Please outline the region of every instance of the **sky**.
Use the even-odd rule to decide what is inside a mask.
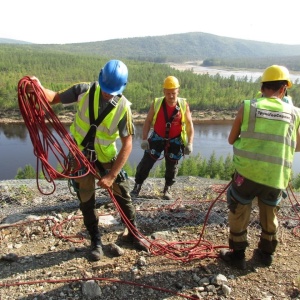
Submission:
[[[3,0],[1,4],[0,31],[0,38],[5,38],[41,44],[57,44],[82,43],[124,38],[155,36],[193,32],[203,32],[225,37],[292,45],[300,45],[300,23],[299,14],[300,0],[253,0],[249,1],[241,0],[147,0],[88,0],[84,1],[72,0]]]

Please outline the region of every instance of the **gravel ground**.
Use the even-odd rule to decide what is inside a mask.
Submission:
[[[299,217],[292,217],[291,206],[287,201],[280,217],[280,243],[272,267],[263,267],[252,254],[258,242],[259,228],[257,221],[257,207],[253,207],[253,217],[249,231],[250,246],[247,252],[247,270],[240,271],[228,266],[217,257],[219,249],[226,247],[228,234],[226,204],[224,200],[224,190],[229,183],[195,177],[179,177],[173,189],[174,201],[161,200],[162,179],[149,179],[145,182],[139,198],[133,200],[137,209],[137,219],[140,231],[153,244],[149,252],[140,252],[120,240],[123,228],[113,203],[106,190],[97,190],[97,204],[103,234],[104,258],[97,262],[90,261],[88,256],[89,242],[86,230],[83,225],[76,197],[70,192],[66,181],[57,181],[54,192],[52,186],[44,182],[40,182],[40,187],[45,196],[39,191],[35,180],[9,180],[0,182],[0,255],[0,299],[132,299],[252,299],[300,299],[300,260],[299,249],[300,239],[298,234]],[[299,204],[294,202],[294,207],[299,208]]]

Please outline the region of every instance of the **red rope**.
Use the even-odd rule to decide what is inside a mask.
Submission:
[[[25,76],[18,82],[18,99],[19,107],[30,136],[34,151],[34,154],[37,158],[37,167],[36,178],[39,191],[43,194],[48,195],[55,191],[55,184],[54,180],[63,178],[72,179],[86,176],[91,172],[96,178],[100,179],[100,175],[96,171],[94,167],[84,155],[68,132],[62,124],[59,119],[53,111],[39,82],[35,79]],[[38,175],[39,163],[42,163],[42,170],[46,180],[52,183],[54,188],[51,193],[46,193],[41,190],[39,186]],[[115,199],[111,190],[107,189],[111,198],[116,206],[127,226],[133,229],[132,225],[127,218]],[[61,172],[55,169],[49,162],[49,156],[51,152],[57,161],[56,166],[59,165],[62,170]],[[71,165],[79,166],[76,169],[71,169],[68,157],[70,153],[76,162]],[[86,168],[86,172],[79,176],[74,176],[83,164]],[[50,129],[52,127],[57,134],[59,138],[55,138]],[[60,145],[65,145],[65,149]]]
[[[53,180],[63,178],[76,178],[84,176],[91,172],[96,178],[101,179],[94,168],[79,149],[73,139],[66,130],[51,108],[42,89],[37,81],[28,77],[24,77],[19,81],[18,88],[18,100],[21,113],[30,135],[34,150],[34,154],[37,158],[37,170],[40,162],[44,176],[47,181],[52,183],[54,187],[53,193],[55,189],[55,184]],[[112,200],[129,230],[138,238],[143,237],[150,245],[149,251],[155,255],[163,255],[169,258],[186,262],[196,259],[211,258],[216,258],[218,255],[215,250],[219,248],[229,248],[224,245],[218,246],[214,246],[209,242],[203,239],[207,221],[210,212],[215,203],[219,200],[229,186],[231,182],[221,191],[219,191],[219,195],[211,204],[209,208],[198,240],[182,242],[169,242],[162,240],[149,240],[133,227],[118,204],[111,190],[107,189]],[[82,236],[63,236],[61,230],[62,224],[55,223],[52,229],[54,235],[72,240],[72,242],[82,242]],[[77,177],[73,175],[79,170],[72,170],[68,158],[69,153],[75,158],[77,167],[84,163],[86,169],[86,173]],[[61,173],[53,167],[49,162],[49,153],[52,153],[62,170]],[[21,282],[3,285],[7,286],[26,284],[35,284],[39,281]],[[50,129],[51,125],[59,137],[59,139],[55,138]],[[188,298],[193,299],[195,298],[180,294],[175,294]],[[37,184],[41,193],[45,194],[39,187],[37,171]],[[105,280],[110,281],[110,279],[94,278],[96,280]],[[128,284],[139,285],[135,283],[118,281]],[[68,152],[60,145],[64,144]],[[54,282],[63,282],[64,280],[53,281]],[[150,287],[159,290],[164,290],[158,288]],[[66,281],[75,281],[73,280],[65,280]],[[163,291],[170,292],[168,290]],[[27,90],[28,85],[30,86]]]
[[[34,154],[37,158],[37,162],[42,164],[43,173],[47,181],[52,183],[54,187],[53,193],[55,189],[54,179],[63,178],[76,178],[84,176],[91,172],[96,178],[101,179],[94,168],[77,146],[73,139],[66,130],[54,112],[53,112],[44,92],[37,80],[31,78],[26,76],[19,81],[18,88],[18,98],[20,110],[24,120],[25,124],[28,129],[34,150]],[[141,234],[129,221],[117,202],[111,190],[107,189],[112,200],[126,225],[133,235],[143,243],[143,238],[146,246],[150,246],[150,252],[155,255],[164,255],[175,260],[188,261],[201,258],[219,256],[213,250],[220,247],[228,247],[224,246],[215,247],[210,243],[202,239],[209,212],[203,225],[203,229],[198,241],[176,242],[171,243],[160,240],[151,240]],[[77,177],[73,175],[79,170],[72,170],[68,162],[68,155],[70,152],[76,161],[75,165],[84,165],[86,168],[86,173]],[[48,160],[50,151],[53,154],[62,170],[61,173],[52,167]],[[50,129],[51,126],[60,138],[55,138]],[[212,203],[210,210],[214,204],[225,191],[227,187],[220,193],[220,196]],[[59,227],[54,226],[53,232],[54,234]],[[64,144],[68,152],[60,145]],[[38,179],[37,174],[37,183],[39,188]],[[43,192],[39,189],[42,194]]]
[[[95,281],[102,281],[106,282],[123,284],[135,286],[142,288],[145,288],[163,292],[171,294],[187,299],[189,299],[196,300],[200,298],[197,296],[192,296],[174,291],[164,288],[157,287],[145,284],[129,281],[122,280],[113,278],[91,277],[85,278],[87,277],[83,277],[81,278],[77,278],[55,279],[37,280],[12,282],[0,283],[0,287],[6,287],[6,288],[14,286],[29,285],[37,285],[43,283],[48,283],[52,284],[59,283],[66,283],[77,282],[94,280]]]
[[[74,175],[78,170],[71,169],[68,158],[69,153],[73,156],[76,161],[75,165],[80,166],[82,162],[87,168],[86,173],[81,176],[83,176],[91,172],[96,176],[96,172],[89,162],[79,149],[73,139],[65,128],[61,123],[56,115],[51,108],[42,89],[37,81],[28,77],[23,77],[18,84],[18,99],[19,107],[30,136],[34,151],[34,154],[37,158],[37,167],[36,178],[38,187],[41,193],[45,194],[49,194],[53,193],[55,189],[55,185],[54,180],[64,178],[77,178]],[[54,188],[51,193],[44,193],[39,186],[38,172],[40,163],[44,177],[47,181],[52,183]],[[49,162],[49,155],[52,154],[56,159],[56,167],[53,167]],[[58,139],[51,133],[51,129],[52,127],[58,135]],[[61,172],[56,169],[58,165],[62,170]],[[65,145],[66,150],[60,145]],[[27,92],[28,89],[32,92]]]
[[[296,216],[297,217],[293,218],[291,216],[288,218],[292,220],[296,220],[300,221],[300,203],[297,198],[293,190],[293,187],[291,183],[290,182],[286,190],[292,209],[292,210]],[[298,233],[299,229],[300,229],[300,225],[293,227],[293,233],[296,237],[300,237],[300,233]]]

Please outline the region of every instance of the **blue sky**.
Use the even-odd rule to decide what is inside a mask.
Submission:
[[[153,0],[149,1],[137,0],[89,0],[85,1],[71,0],[6,0],[1,2],[0,38],[8,38],[43,44],[60,44],[99,41],[122,38],[165,35],[192,32],[201,32],[230,37],[284,44],[295,44],[300,45],[299,20],[299,12],[300,0],[294,0],[285,1],[279,0],[253,0],[249,1],[237,0],[210,0],[206,1],[196,0]]]

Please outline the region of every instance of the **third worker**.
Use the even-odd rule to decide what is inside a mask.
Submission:
[[[157,160],[161,158],[162,152],[165,159],[165,185],[163,189],[163,198],[167,200],[172,200],[171,187],[175,182],[178,171],[178,163],[184,154],[188,155],[192,153],[193,149],[194,129],[190,109],[186,99],[178,97],[180,85],[178,79],[172,75],[165,78],[163,85],[163,92],[164,96],[154,99],[149,110],[143,126],[141,148],[144,150],[144,154],[136,169],[135,181],[135,185],[130,195],[136,198],[139,194],[143,183],[148,176],[150,171]],[[149,137],[149,132],[153,126],[153,130]]]

